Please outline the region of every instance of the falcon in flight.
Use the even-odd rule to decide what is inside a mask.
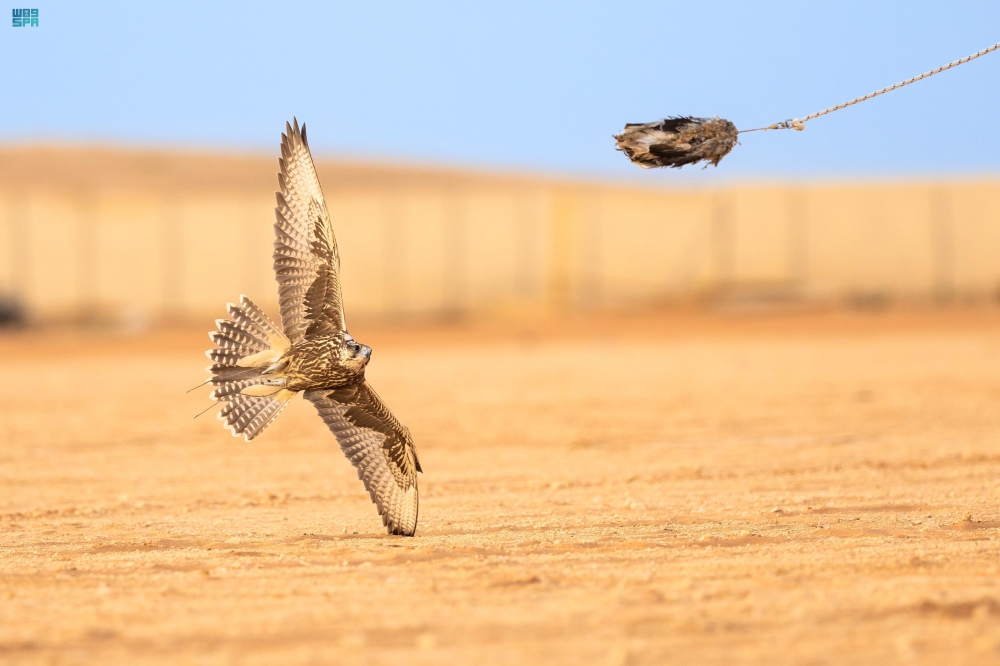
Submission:
[[[234,435],[251,441],[265,429],[299,391],[313,403],[367,489],[389,534],[413,536],[418,518],[417,472],[422,472],[410,430],[398,420],[364,379],[372,349],[354,340],[347,330],[341,292],[339,254],[329,215],[307,142],[306,127],[294,121],[282,136],[279,165],[273,265],[277,281],[281,321],[280,327],[245,296],[227,307],[231,319],[216,320],[217,329],[208,335],[216,347],[205,353],[212,362],[210,383],[216,387],[209,396],[223,405],[217,416]]]

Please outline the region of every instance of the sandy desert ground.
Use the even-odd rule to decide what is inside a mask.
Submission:
[[[353,334],[376,349],[368,377],[416,436],[422,461],[420,526],[417,538],[388,537],[354,472],[310,406],[297,400],[261,438],[248,444],[229,436],[211,414],[192,419],[208,402],[205,390],[184,393],[204,376],[207,327],[131,335],[108,332],[24,331],[0,335],[0,443],[0,662],[20,664],[683,664],[1000,663],[1000,308],[943,310],[736,315],[693,313],[462,326],[353,326]]]

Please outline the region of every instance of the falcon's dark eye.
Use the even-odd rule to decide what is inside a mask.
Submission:
[[[352,348],[352,352],[356,354],[360,352],[361,348],[360,345],[353,345]]]

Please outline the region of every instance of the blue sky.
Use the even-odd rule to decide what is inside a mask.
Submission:
[[[324,155],[626,178],[653,183],[725,178],[882,177],[1000,173],[1000,51],[889,95],[811,122],[805,131],[749,134],[717,170],[640,171],[614,150],[611,137],[626,122],[643,122],[674,114],[721,115],[744,129],[810,113],[952,61],[1000,41],[1000,3],[994,1],[776,2],[468,2],[234,3],[31,2],[23,6],[40,8],[39,28],[11,28],[9,5],[0,32],[0,54],[6,77],[0,100],[0,143],[55,141],[273,152],[283,123],[294,114],[308,122],[313,150]]]

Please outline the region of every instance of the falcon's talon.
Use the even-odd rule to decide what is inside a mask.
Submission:
[[[288,359],[284,357],[267,367],[261,374],[272,374],[280,371],[287,367],[288,363]]]

